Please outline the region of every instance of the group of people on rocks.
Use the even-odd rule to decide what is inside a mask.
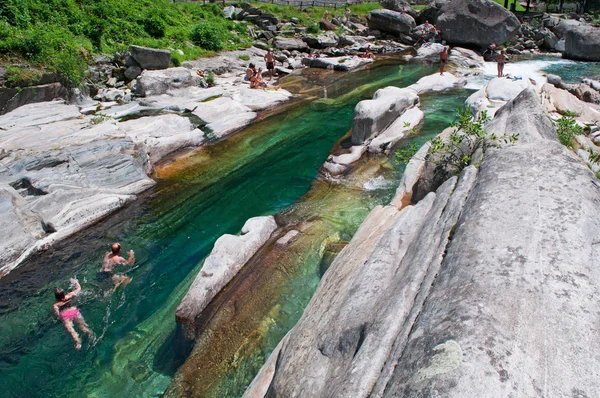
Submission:
[[[257,70],[255,63],[250,63],[247,68],[245,73],[244,80],[250,82],[250,88],[258,88],[265,89],[268,85],[263,78],[263,68],[258,68]],[[273,53],[271,49],[268,49],[266,54],[265,54],[264,58],[269,76],[269,81],[271,81],[273,77],[275,66],[275,58]],[[277,86],[273,86],[273,88],[277,89]]]
[[[504,77],[504,66],[508,59],[505,50],[501,50],[496,56],[496,43],[491,43],[483,54],[485,55],[486,52],[490,51],[493,58],[495,58],[497,63],[498,77]],[[444,70],[448,60],[450,46],[444,46],[440,55],[440,75],[443,75]]]
[[[75,324],[85,334],[89,337],[91,343],[93,344],[96,339],[94,334],[87,324],[80,310],[75,304],[76,297],[82,290],[79,282],[76,278],[69,279],[73,288],[68,294],[63,289],[55,288],[55,301],[53,305],[54,314],[58,317],[75,342],[75,349],[80,351],[82,344],[81,338],[75,329]],[[121,246],[118,242],[111,245],[111,250],[104,255],[101,268],[97,273],[97,280],[102,283],[109,282],[110,286],[107,292],[109,294],[116,290],[118,286],[125,286],[131,282],[131,277],[113,272],[118,265],[125,265],[132,266],[135,262],[135,256],[133,250],[130,249],[127,260],[121,256]]]

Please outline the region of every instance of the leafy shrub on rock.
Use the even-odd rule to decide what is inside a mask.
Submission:
[[[212,51],[218,51],[223,48],[226,35],[220,26],[208,22],[199,24],[193,27],[190,35],[190,39],[201,48]]]

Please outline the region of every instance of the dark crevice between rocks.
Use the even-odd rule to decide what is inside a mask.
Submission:
[[[19,191],[22,196],[42,196],[48,193],[34,186],[33,186],[29,178],[25,177],[13,182],[8,184],[16,190]]]
[[[360,350],[360,349],[366,338],[366,324],[363,324],[359,329],[359,337],[355,351],[353,355],[353,359],[354,359]]]

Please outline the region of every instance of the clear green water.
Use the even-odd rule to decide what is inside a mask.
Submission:
[[[285,269],[286,260],[280,260],[276,273],[265,267],[260,273],[241,275],[238,285],[230,287],[230,296],[260,308],[254,319],[236,321],[240,326],[248,325],[245,345],[234,348],[233,366],[221,367],[215,348],[220,345],[211,338],[201,339],[193,354],[215,357],[216,376],[211,396],[237,397],[282,336],[294,325],[315,289],[322,272],[321,258],[329,242],[349,239],[373,206],[389,202],[403,168],[390,159],[366,160],[357,175],[337,188],[315,178],[334,143],[350,129],[354,106],[359,100],[370,97],[377,88],[389,85],[406,86],[434,69],[387,64],[367,71],[345,75],[335,82],[312,91],[327,95],[327,99],[298,104],[285,113],[268,118],[220,143],[202,150],[159,171],[160,178],[157,186],[128,208],[51,250],[0,280],[0,397],[85,396],[156,396],[165,391],[185,358],[176,357],[172,348],[176,308],[216,239],[224,233],[237,233],[248,217],[279,212],[278,221],[300,225],[313,217],[323,222],[308,223],[307,232],[289,252],[275,255],[289,256],[294,268]],[[55,286],[68,287],[68,278],[74,275],[80,279],[84,291],[78,303],[87,322],[101,339],[93,348],[87,342],[79,353],[75,351],[69,336],[52,314],[53,290]],[[106,298],[94,278],[103,254],[112,241],[120,241],[125,249],[135,249],[137,264],[127,273],[134,279],[129,286]],[[421,102],[427,118],[421,136],[412,139],[422,142],[445,128],[469,92],[458,91],[450,94],[423,96]],[[281,284],[269,300],[260,296],[245,300],[241,294],[261,284],[259,275],[278,275],[267,281]],[[228,323],[228,300],[207,327],[217,330]],[[313,77],[316,84],[339,74],[321,75]],[[373,181],[380,188],[364,191],[362,185]]]

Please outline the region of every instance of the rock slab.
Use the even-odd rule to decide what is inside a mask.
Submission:
[[[131,55],[138,63],[142,69],[153,70],[165,69],[169,68],[171,60],[171,55],[170,51],[132,45],[130,48]]]
[[[437,27],[442,33],[442,38],[452,45],[461,45],[485,47],[493,42],[499,45],[504,43],[517,34],[520,24],[518,19],[510,12],[499,4],[489,0],[454,0],[445,4],[441,9],[437,19]]]

